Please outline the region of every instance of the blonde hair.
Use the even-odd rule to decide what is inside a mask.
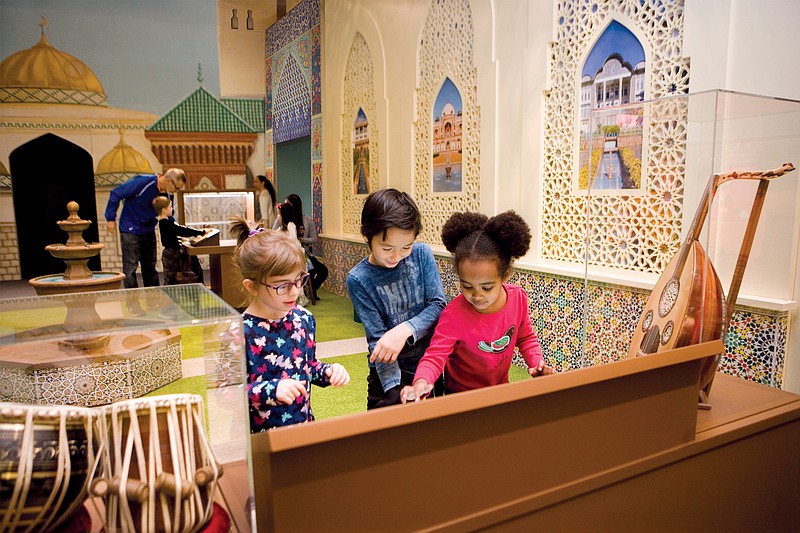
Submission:
[[[306,257],[301,245],[297,239],[284,232],[270,229],[255,228],[243,218],[236,216],[230,218],[231,225],[230,230],[232,235],[237,238],[237,246],[234,253],[234,263],[243,279],[250,279],[259,283],[270,277],[285,275],[299,270],[304,271],[306,264]]]
[[[165,196],[158,196],[152,201],[152,205],[157,214],[160,215],[164,209],[166,209],[171,203],[170,199]]]

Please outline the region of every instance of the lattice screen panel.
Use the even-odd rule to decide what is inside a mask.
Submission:
[[[358,32],[352,44],[344,76],[344,97],[341,142],[343,233],[360,234],[361,212],[366,196],[354,194],[353,181],[353,158],[354,124],[359,108],[363,110],[368,120],[369,128],[369,190],[373,191],[379,188],[378,166],[379,160],[377,113],[374,86],[374,68],[373,59],[367,43],[363,36]]]
[[[612,18],[624,25],[642,40],[641,44],[646,51],[649,76],[645,99],[650,100],[688,93],[689,83],[689,59],[682,56],[684,26],[683,1],[597,0],[565,0],[558,2],[555,18],[556,40],[550,50],[550,88],[546,95],[545,112],[540,255],[545,259],[589,264],[632,271],[660,273],[680,246],[681,220],[683,207],[686,152],[687,104],[685,98],[673,98],[651,104],[648,120],[649,137],[642,195],[594,196],[576,192],[573,169],[578,165],[576,131],[579,123],[578,90],[582,61]]]
[[[480,207],[480,112],[477,103],[476,70],[474,63],[474,34],[471,8],[468,0],[433,0],[425,22],[419,45],[418,68],[418,88],[416,94],[416,121],[414,125],[414,197],[422,214],[424,228],[419,240],[435,244],[440,243],[440,231],[444,223],[454,211],[478,211]],[[432,176],[432,116],[434,102],[446,77],[450,78],[461,93],[463,110],[462,123],[462,193],[433,193],[431,184]]]

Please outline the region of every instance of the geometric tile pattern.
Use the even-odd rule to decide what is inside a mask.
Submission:
[[[303,0],[267,29],[266,34],[266,46],[265,55],[267,59],[289,43],[294,41],[303,34],[309,31],[312,27],[319,26],[320,22],[320,9],[319,0]]]
[[[564,0],[556,4],[556,40],[551,44],[549,72],[550,86],[545,99],[540,256],[546,259],[575,263],[583,263],[639,272],[660,273],[679,247],[683,206],[687,124],[687,102],[681,98],[674,99],[665,97],[688,94],[689,85],[689,59],[682,56],[684,28],[683,1],[665,2],[641,2],[637,0]],[[578,161],[576,135],[579,119],[577,98],[582,62],[607,24],[612,19],[619,21],[638,36],[647,54],[647,67],[650,72],[649,85],[645,87],[645,100],[653,100],[648,126],[646,176],[642,176],[643,194],[626,196],[577,194],[573,192],[573,173]]]
[[[556,275],[537,273],[514,268],[509,281],[524,288],[528,296],[531,322],[538,336],[546,361],[561,372],[608,363],[626,358],[633,334],[649,295],[649,291],[618,285],[595,282],[585,284],[582,279]],[[738,306],[731,321],[725,343],[725,353],[719,363],[718,371],[779,389],[782,385],[786,351],[789,313]],[[369,254],[366,243],[323,238],[327,254],[325,260],[330,272],[325,289],[347,299],[346,275],[351,268]],[[435,259],[441,275],[447,302],[459,294],[459,288],[450,257],[436,255]]]
[[[274,172],[274,144],[311,135],[312,185],[313,206],[311,210],[318,232],[322,233],[322,154],[320,4],[319,0],[303,0],[266,30],[265,69],[266,103],[265,116],[266,137],[265,174],[272,180]]]
[[[312,217],[318,234],[322,233],[323,224],[322,195],[322,162],[316,162],[312,164],[312,188],[313,206]],[[313,253],[324,256],[322,243],[318,238],[318,242],[312,250]]]
[[[376,191],[379,187],[378,163],[379,159],[377,115],[374,84],[374,69],[373,60],[368,44],[361,33],[357,33],[351,47],[344,75],[344,99],[342,113],[341,152],[342,170],[342,208],[343,234],[360,235],[361,213],[366,197],[362,195],[355,195],[353,189],[353,177],[354,125],[359,109],[362,109],[369,122],[368,152],[370,156],[369,161],[369,178],[368,191]]]
[[[35,369],[0,367],[0,401],[36,404],[60,404],[90,407],[141,396],[182,377],[180,336],[176,331],[170,339],[138,354],[124,357],[113,357],[103,361]]]
[[[274,142],[278,143],[311,135],[311,93],[310,80],[304,77],[304,72],[293,55],[290,54],[275,61],[276,67],[273,73],[277,74],[278,84],[274,86],[272,121]]]
[[[312,116],[311,123],[311,161],[321,161],[323,156],[322,155],[322,118],[321,114],[316,116]]]
[[[471,7],[468,0],[436,0],[431,3],[420,38],[417,60],[416,121],[414,125],[414,186],[413,195],[423,217],[423,230],[419,237],[421,241],[434,244],[440,243],[440,231],[445,222],[454,211],[478,211],[480,207],[480,109],[477,103],[477,72],[474,59],[474,32]],[[434,103],[446,76],[460,89],[462,96],[462,190],[457,193],[433,193],[432,188],[432,120]],[[370,120],[374,120],[374,116],[367,115]]]
[[[85,91],[70,89],[66,89],[14,87],[5,87],[0,89],[0,102],[5,103],[35,103],[58,104],[90,105],[95,106],[107,106],[107,99],[106,95],[90,91]]]

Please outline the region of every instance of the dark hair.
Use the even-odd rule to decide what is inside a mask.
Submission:
[[[406,231],[412,231],[416,237],[422,230],[421,217],[417,205],[407,193],[391,188],[375,191],[368,196],[363,207],[361,217],[361,233],[366,239],[368,244],[371,245],[371,239],[380,233],[386,238],[386,231],[390,228],[396,228]]]
[[[291,194],[286,197],[286,201],[290,204],[296,209],[299,214],[300,218],[302,219],[303,212],[302,201],[300,197],[296,194]]]
[[[278,209],[280,216],[282,229],[286,231],[288,223],[292,222],[295,224],[299,237],[301,229],[303,226],[302,214],[293,204],[284,202],[284,203],[279,204]]]
[[[529,249],[531,238],[530,228],[523,218],[513,211],[513,209],[490,218],[480,213],[470,212],[454,213],[443,226],[441,234],[442,241],[448,251],[452,252],[456,271],[463,260],[485,260],[496,261],[500,277],[505,278],[513,259],[523,256]]]
[[[265,175],[258,175],[257,178],[263,185],[270,196],[272,206],[275,206],[276,202],[277,196],[274,186],[271,181],[267,179]]]

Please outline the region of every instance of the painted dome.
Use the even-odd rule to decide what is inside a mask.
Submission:
[[[91,105],[107,105],[107,97],[101,84],[90,68],[80,60],[50,45],[46,38],[44,30],[45,21],[43,18],[40,42],[32,48],[14,53],[0,63],[0,102],[12,103],[61,103]]]
[[[101,186],[105,185],[112,186],[123,182],[138,174],[153,174],[152,168],[146,157],[125,142],[123,130],[120,130],[120,141],[116,146],[101,158],[97,165],[95,174],[96,178],[96,184]]]

